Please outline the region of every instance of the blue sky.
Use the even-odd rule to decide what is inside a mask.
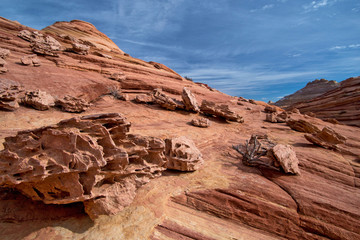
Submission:
[[[67,1],[33,0],[2,0],[0,15],[37,29],[41,29],[58,21],[67,21],[78,19],[91,22],[101,31],[108,35],[120,48],[132,56],[146,60],[160,62],[170,67],[182,75],[190,77],[195,81],[207,83],[211,86],[231,95],[266,101],[270,100],[274,101],[305,86],[307,82],[320,78],[340,81],[350,77],[360,75],[360,0],[196,0],[105,0],[101,1],[89,0]]]

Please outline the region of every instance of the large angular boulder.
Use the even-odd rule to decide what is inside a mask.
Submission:
[[[205,100],[203,100],[200,109],[204,114],[213,115],[223,118],[230,121],[240,122],[240,123],[244,122],[244,118],[237,114],[229,108],[229,106],[224,104],[220,105],[217,105],[213,102]]]
[[[41,111],[47,110],[51,107],[55,106],[55,98],[53,97],[49,94],[44,91],[38,90],[34,90],[36,91],[27,91],[25,94],[24,98],[22,98],[21,103],[25,105]]]
[[[203,159],[201,153],[195,145],[193,141],[183,136],[165,140],[165,152],[167,163],[166,165],[168,169],[172,169],[182,171],[194,171],[198,169],[203,163]]]
[[[289,119],[286,123],[292,129],[296,131],[307,133],[316,133],[320,132],[320,129],[318,127],[311,123],[302,119],[298,120],[293,119]]]
[[[339,144],[343,144],[346,142],[346,138],[329,127],[324,127],[321,132],[319,132],[311,134],[305,134],[305,138],[310,142],[314,144],[322,147],[328,149],[338,149],[337,145]]]
[[[177,108],[182,109],[186,108],[185,107],[183,103],[166,95],[166,94],[159,89],[154,89],[153,94],[154,102],[158,104],[162,107],[168,110],[176,110]]]
[[[273,147],[273,148],[268,151],[270,151],[269,155],[273,157],[275,167],[281,167],[285,173],[289,173],[293,174],[300,175],[300,171],[298,166],[299,162],[299,161],[294,150],[291,145],[278,144]]]
[[[19,106],[18,102],[21,94],[24,92],[24,88],[18,83],[17,82],[5,79],[0,79],[0,109],[2,110],[13,111],[20,107]]]
[[[59,107],[62,111],[76,113],[84,112],[86,110],[90,107],[90,104],[86,101],[82,99],[68,95],[67,95],[63,97],[65,98],[59,99],[58,98],[55,102],[55,106]]]
[[[190,111],[199,112],[200,110],[197,101],[195,97],[188,88],[184,87],[183,90],[182,95],[182,99],[184,103],[185,107],[186,110]]]

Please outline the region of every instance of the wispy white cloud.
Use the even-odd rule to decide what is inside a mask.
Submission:
[[[251,12],[254,13],[252,12],[262,11],[273,8],[275,5],[273,4],[268,4],[264,5],[260,8],[250,10],[250,12]]]
[[[307,12],[316,11],[320,8],[333,5],[334,4],[338,1],[336,0],[315,0],[317,1],[312,1],[311,3],[304,5],[303,6],[303,7],[306,13]]]
[[[348,49],[353,49],[360,48],[360,44],[352,44],[348,45],[344,45],[336,46],[330,48],[331,51],[341,50]]]

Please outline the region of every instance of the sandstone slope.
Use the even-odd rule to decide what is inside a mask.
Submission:
[[[286,117],[322,129],[327,126],[345,139],[329,150],[306,141],[305,133],[293,130],[286,122],[273,123],[265,121],[267,104],[233,97],[184,79],[172,70],[161,64],[143,61],[124,54],[116,49],[107,38],[95,31],[92,25],[83,22],[59,23],[45,30],[65,48],[72,48],[71,37],[78,38],[77,43],[83,44],[87,41],[94,41],[86,56],[70,51],[59,50],[56,57],[37,54],[42,66],[25,66],[20,63],[20,58],[33,53],[29,43],[16,35],[22,30],[36,31],[18,23],[0,18],[0,47],[12,51],[6,59],[8,71],[0,75],[1,79],[20,82],[25,90],[39,89],[59,98],[69,95],[93,102],[83,113],[62,112],[57,108],[41,111],[21,106],[13,111],[0,111],[0,142],[13,138],[18,131],[48,126],[70,118],[80,119],[86,115],[109,113],[120,113],[131,124],[130,135],[150,136],[159,139],[176,139],[181,136],[191,139],[202,154],[202,166],[195,171],[185,173],[173,170],[162,170],[162,175],[137,188],[130,203],[123,206],[123,210],[115,215],[101,215],[93,221],[85,212],[86,206],[81,202],[62,204],[57,201],[34,201],[22,194],[22,184],[14,189],[4,185],[0,191],[0,239],[152,239],[156,240],[185,239],[360,239],[360,128],[330,123],[297,113],[287,112]],[[253,134],[264,136],[279,144],[291,145],[299,161],[300,175],[286,174],[273,168],[245,166],[240,155],[231,146],[245,143]],[[19,157],[22,153],[30,163],[35,152],[27,145],[39,141],[38,131],[25,131],[26,137],[20,138]],[[191,92],[199,104],[205,99],[206,112],[187,111],[181,101],[184,87]],[[105,144],[103,138],[115,125],[105,124],[106,132],[100,125],[92,126],[94,131],[91,138],[96,139],[99,151]],[[174,110],[165,109],[154,101],[154,91],[164,100],[176,105]],[[206,117],[211,123],[208,128],[201,128],[191,125],[192,119]],[[115,178],[96,185],[94,189],[103,186],[108,187],[115,182]],[[49,148],[67,152],[54,141]],[[140,154],[145,153],[134,144],[132,152]],[[134,101],[139,94],[143,94],[144,103]],[[75,133],[84,137],[89,130],[83,129]],[[228,114],[230,121],[212,114]],[[38,147],[47,154],[47,145]],[[108,169],[101,168],[100,174],[107,174]],[[172,154],[173,161],[178,161],[177,166],[184,167]],[[121,94],[126,96],[123,101],[116,97]],[[187,156],[186,152],[176,152],[181,156]],[[53,158],[63,159],[54,153]],[[111,87],[113,95],[107,94]],[[115,157],[109,152],[107,158]],[[117,79],[113,73],[119,74]],[[60,168],[66,172],[68,168]]]

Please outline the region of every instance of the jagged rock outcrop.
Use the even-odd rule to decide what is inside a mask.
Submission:
[[[10,51],[8,49],[0,48],[0,58],[4,59],[4,60],[10,55]]]
[[[51,107],[55,106],[55,98],[49,94],[44,91],[38,90],[34,90],[36,91],[28,91],[26,92],[24,97],[21,99],[21,103],[25,105],[41,111],[47,110]]]
[[[302,113],[311,112],[315,113],[317,118],[325,119],[332,118],[336,119],[341,123],[349,125],[360,126],[360,116],[359,112],[360,106],[360,77],[354,77],[343,81],[339,84],[340,86],[334,89],[327,92],[322,95],[303,102],[294,104],[293,106],[299,109]]]
[[[89,216],[95,218],[99,215],[116,213],[132,202],[137,188],[149,181],[149,179],[160,175],[164,169],[166,162],[163,152],[165,144],[161,139],[133,135],[127,136],[130,125],[122,115],[114,113],[108,114],[91,115],[64,120],[55,125],[33,130],[19,132],[16,137],[8,137],[4,143],[5,149],[0,152],[0,185],[17,189],[29,198],[49,204],[63,204],[82,201]]]
[[[319,79],[317,79],[313,81],[308,83],[305,87],[290,95],[286,96],[275,103],[276,106],[279,106],[284,108],[289,107],[297,103],[309,100],[316,97],[321,95],[331,90],[338,88],[340,85],[340,83],[323,79],[317,80]]]
[[[18,36],[23,39],[30,42],[30,46],[33,52],[39,54],[53,56],[57,57],[59,56],[57,52],[58,51],[62,50],[62,45],[54,38],[48,35],[45,36],[45,35],[36,31],[31,32],[28,30],[23,30],[19,32]]]
[[[73,42],[72,44],[72,48],[68,49],[68,51],[71,51],[78,54],[83,55],[87,55],[89,53],[90,47],[91,46],[87,46],[87,45],[76,42]]]
[[[5,79],[0,79],[0,109],[2,110],[13,111],[20,107],[19,106],[18,102],[20,98],[20,94],[24,92],[24,88],[18,83],[17,82]]]
[[[185,87],[183,88],[182,97],[185,107],[185,109],[189,111],[199,112],[200,110],[197,101],[195,97],[188,88]]]
[[[244,121],[242,117],[230,109],[229,106],[224,104],[218,105],[213,102],[205,100],[203,100],[200,108],[201,112],[205,113],[203,114],[214,115],[223,118],[230,121],[240,122],[241,123]]]
[[[321,132],[319,132],[311,134],[305,134],[305,138],[310,142],[314,144],[322,147],[328,149],[332,149],[336,150],[337,148],[337,144],[344,144],[346,141],[346,137],[343,136],[332,129],[328,127],[324,127]]]
[[[76,202],[83,202],[87,213],[93,220],[100,215],[111,215],[117,213],[131,203],[136,194],[136,189],[148,182],[155,177],[159,177],[166,167],[183,171],[195,171],[202,162],[201,154],[192,141],[183,137],[166,140],[166,159],[164,154],[165,142],[158,138],[129,134],[130,123],[122,115],[115,113],[104,114],[90,115],[64,120],[55,125],[32,130],[20,131],[16,136],[6,138],[4,145],[5,149],[0,152],[0,186],[13,188],[35,201],[41,201],[47,204],[66,204]]]
[[[57,99],[55,102],[55,106],[59,107],[62,111],[70,112],[74,113],[78,113],[83,112],[91,106],[91,104],[80,98],[75,97],[68,95],[65,96],[65,97],[61,99]]]
[[[180,109],[184,109],[185,107],[183,103],[177,100],[170,97],[163,92],[159,89],[155,89],[153,92],[153,94],[154,102],[158,104],[162,107],[168,110],[176,110],[177,108]]]
[[[210,122],[209,119],[205,118],[198,118],[196,119],[192,119],[191,123],[194,127],[195,126],[203,128],[208,128],[210,126]]]
[[[27,55],[22,57],[20,60],[22,64],[27,66],[32,65],[36,67],[40,66],[41,64],[41,63],[36,54],[31,54],[33,55]]]
[[[296,131],[307,133],[316,133],[320,132],[320,129],[316,126],[308,121],[301,119],[297,120],[293,119],[290,119],[286,121],[287,125],[292,129]]]
[[[124,54],[114,42],[103,33],[97,30],[93,24],[84,21],[78,20],[73,20],[69,22],[61,21],[57,22],[52,25],[45,28],[42,30],[48,33],[52,33],[58,35],[73,36],[75,35],[78,40],[81,44],[90,43],[96,48],[100,50],[113,51],[118,52]],[[76,36],[74,33],[75,30]]]
[[[165,140],[165,154],[167,159],[166,166],[168,169],[172,169],[182,171],[193,171],[198,170],[203,163],[203,159],[201,153],[195,145],[193,141],[183,136]]]

